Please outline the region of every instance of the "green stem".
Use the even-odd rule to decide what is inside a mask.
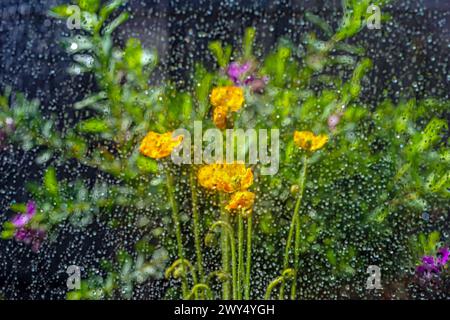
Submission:
[[[270,300],[271,293],[274,288],[279,284],[283,284],[285,281],[285,277],[281,276],[280,276],[271,282],[266,290],[265,297],[264,299],[266,300]]]
[[[226,276],[228,276],[221,270],[217,270],[208,274],[206,278],[206,284],[208,284],[209,285],[214,278],[218,279],[219,281],[223,282],[223,277]]]
[[[172,217],[174,224],[176,236],[177,245],[178,253],[178,258],[184,261],[183,245],[182,242],[181,231],[180,218],[177,204],[175,198],[174,193],[174,189],[173,178],[168,168],[166,173],[167,179],[167,185],[169,201],[171,205],[172,209]],[[182,290],[183,298],[186,298],[188,295],[188,287],[185,269],[183,263],[181,264],[182,272],[182,279],[181,277],[182,285]]]
[[[193,171],[191,171],[190,176],[190,182],[192,202],[192,206],[194,229],[194,238],[196,254],[197,262],[198,277],[200,282],[204,283],[204,276],[203,263],[201,247],[200,230],[200,226],[198,208],[197,188],[196,187],[195,175]]]
[[[231,228],[230,237],[231,249],[232,276],[233,296],[233,300],[237,300],[238,299],[237,282],[237,269],[236,254],[235,241],[234,234]]]
[[[252,214],[250,214],[247,219],[247,251],[246,264],[245,285],[245,299],[248,300],[250,299],[250,283],[251,261],[251,257],[252,235]]]
[[[229,252],[229,241],[228,237],[227,232],[224,227],[221,230],[221,240],[222,262],[222,269],[224,273],[229,274],[230,269]],[[230,300],[231,287],[230,286],[230,281],[226,280],[223,284],[222,289],[222,296],[223,300]],[[228,223],[229,220],[228,213],[226,212],[222,203],[222,195],[220,198],[221,218],[224,222]]]
[[[294,237],[294,230],[296,225],[297,215],[294,214],[292,218],[290,226],[287,240],[285,249],[283,266],[283,270],[287,269],[289,264],[289,254],[291,246],[293,235]],[[279,295],[279,299],[282,300],[284,299],[284,291],[285,283],[284,280],[280,287]]]
[[[295,271],[292,269],[285,269],[282,273],[282,275],[278,277],[270,283],[266,290],[265,299],[266,300],[270,300],[271,293],[273,290],[278,284],[283,285],[285,284],[286,280],[292,279],[294,277]]]
[[[300,218],[300,209],[304,191],[306,178],[308,160],[307,155],[304,155],[303,160],[303,169],[300,176],[299,181],[299,192],[295,208],[294,215],[296,218],[296,222],[294,252],[294,271],[295,269],[294,277],[291,289],[291,300],[296,300],[296,292],[297,280],[299,272],[300,243],[301,239],[300,227],[301,223]]]
[[[220,226],[222,230],[228,238],[231,248],[231,255],[232,275],[232,279],[233,299],[237,299],[237,287],[236,282],[237,278],[236,265],[236,257],[235,238],[233,229],[229,222],[220,220],[220,221],[215,222],[211,227],[211,231]],[[229,259],[227,259],[228,263],[227,265],[228,271],[224,272],[228,274],[229,274]]]
[[[193,278],[194,283],[198,283],[197,278],[195,272],[195,270],[191,263],[187,260],[183,259],[178,259],[168,268],[166,269],[165,273],[165,277],[168,278],[170,277],[176,268],[180,265],[184,266],[184,264],[187,268],[187,270],[190,270],[190,272]],[[184,269],[181,270],[185,271]]]
[[[238,217],[238,277],[237,281],[238,299],[242,301],[242,290],[241,285],[244,279],[244,227],[242,214],[239,214]]]
[[[194,297],[198,296],[199,290],[201,290],[206,293],[206,295],[210,300],[213,299],[213,295],[211,289],[208,285],[203,283],[201,283],[194,285],[194,286],[191,291],[191,292],[188,297],[188,299],[192,299],[192,297]]]

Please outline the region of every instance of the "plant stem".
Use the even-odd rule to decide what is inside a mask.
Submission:
[[[298,267],[297,265],[299,263],[295,259],[298,253],[300,238],[300,218],[299,211],[303,194],[304,186],[306,178],[307,162],[307,155],[304,155],[303,160],[303,167],[298,180],[299,182],[299,188],[298,195],[291,222],[287,240],[285,249],[283,265],[283,270],[287,270],[289,263],[289,255],[291,247],[292,239],[294,235],[294,229],[295,231],[295,239],[294,260],[295,268],[296,272]],[[284,299],[284,292],[285,282],[284,280],[280,287],[279,296],[280,300]],[[294,274],[294,279],[291,290],[291,297],[292,295],[292,289],[295,296],[296,284],[297,277]]]
[[[233,227],[231,227],[230,234],[231,253],[232,275],[232,282],[233,300],[237,300],[238,298],[237,283],[237,270],[236,253],[235,242],[235,238],[233,230]]]
[[[178,258],[184,261],[184,257],[182,240],[181,231],[180,218],[177,204],[175,198],[174,193],[174,189],[173,178],[170,172],[170,169],[167,169],[166,173],[167,181],[167,185],[169,201],[171,205],[172,209],[172,217],[174,224],[176,236],[177,245],[178,253]],[[188,291],[188,287],[184,263],[181,263],[182,277],[181,276],[183,298],[187,297],[189,293]]]
[[[265,295],[264,300],[270,300],[271,293],[275,287],[279,284],[283,284],[285,282],[285,278],[282,276],[280,276],[278,277],[270,283],[266,291]]]
[[[229,238],[226,231],[223,227],[221,230],[221,240],[222,262],[222,268],[224,273],[229,274],[230,269],[229,252]],[[230,280],[225,280],[222,287],[222,296],[223,300],[229,300],[231,291],[230,290]],[[224,206],[222,202],[223,201],[222,196],[219,197],[221,212],[221,217],[222,221],[228,223],[229,221],[228,213],[225,211]]]
[[[213,299],[213,295],[211,289],[207,284],[206,284],[201,283],[197,284],[193,287],[189,296],[189,298],[190,298],[198,296],[198,291],[204,291],[209,299]]]
[[[200,282],[203,283],[204,281],[204,276],[203,263],[201,247],[200,232],[200,226],[198,208],[197,190],[196,186],[195,175],[192,169],[190,175],[190,184],[191,190],[192,206],[193,218],[194,238],[196,254],[197,262],[198,277]]]
[[[300,234],[301,221],[300,220],[300,210],[301,203],[303,196],[305,184],[307,169],[307,163],[308,159],[306,154],[303,157],[303,169],[300,176],[299,181],[299,192],[295,208],[294,214],[297,218],[296,219],[296,223],[294,251],[294,271],[295,269],[294,277],[291,289],[291,299],[294,300],[296,299],[296,288],[299,271],[300,244],[301,239]]]
[[[244,247],[244,227],[242,213],[238,215],[238,277],[237,281],[238,299],[241,300],[242,298],[242,289],[241,285],[244,279]]]
[[[247,219],[247,251],[246,264],[245,285],[245,299],[248,300],[250,299],[250,283],[251,261],[251,257],[252,235],[252,214],[250,214]]]
[[[219,220],[211,226],[211,230],[213,230],[220,225],[222,231],[228,238],[231,248],[231,255],[232,277],[232,285],[233,299],[237,300],[237,286],[236,282],[237,278],[236,265],[237,267],[236,258],[235,237],[234,233],[234,229],[228,221]],[[229,271],[229,258],[229,256],[228,259],[228,263],[227,267]],[[227,274],[229,274],[228,270]]]
[[[288,235],[284,256],[283,266],[283,270],[287,270],[289,263],[289,254],[291,246],[293,235],[294,237],[294,230],[297,223],[296,224],[297,219],[297,215],[294,214],[292,218]],[[284,280],[280,287],[279,296],[279,300],[283,300],[284,298],[284,291],[285,283]]]

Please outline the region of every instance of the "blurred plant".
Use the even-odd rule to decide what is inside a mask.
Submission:
[[[58,130],[56,117],[42,115],[37,101],[28,101],[20,94],[12,95],[8,89],[0,99],[0,145],[11,142],[26,151],[38,149],[37,163],[46,167],[42,185],[28,184],[33,204],[13,204],[11,209],[19,213],[3,225],[2,238],[31,238],[21,230],[43,230],[50,240],[53,232],[67,221],[82,228],[96,215],[111,227],[134,223],[143,227],[146,236],[137,243],[134,254],[123,248],[117,253],[117,263],[107,262],[102,276],[94,275],[82,283],[82,289],[68,293],[69,299],[132,298],[134,285],[152,278],[159,279],[168,260],[173,261],[164,273],[171,285],[165,296],[169,298],[212,299],[219,297],[219,285],[224,299],[249,299],[264,295],[255,283],[262,278],[267,287],[264,297],[268,300],[279,287],[278,298],[283,299],[290,284],[290,299],[319,297],[356,281],[365,282],[365,269],[376,260],[388,281],[407,274],[426,254],[442,265],[445,252],[437,259],[436,235],[431,234],[426,241],[423,234],[430,226],[441,231],[448,216],[450,158],[448,148],[448,125],[445,119],[450,103],[429,98],[423,101],[403,100],[396,104],[387,99],[378,106],[366,105],[360,99],[364,77],[373,64],[360,47],[345,43],[365,26],[369,1],[344,1],[343,20],[335,32],[321,17],[307,13],[306,18],[321,28],[327,40],[318,40],[315,33],[308,33],[300,47],[283,38],[265,58],[255,53],[256,29],[245,30],[241,51],[216,40],[208,46],[219,66],[212,72],[197,62],[190,86],[186,89],[177,88],[170,83],[150,84],[151,74],[158,62],[156,52],[144,49],[138,39],[129,39],[123,48],[113,46],[112,32],[130,17],[127,12],[114,14],[124,3],[118,0],[102,5],[99,0],[80,1],[82,31],[62,41],[74,61],[69,71],[75,74],[87,72],[95,75],[100,90],[74,105],[75,110],[84,110],[84,116],[75,127]],[[185,138],[171,136],[177,127],[192,129],[194,119],[209,128],[280,128],[280,171],[274,176],[260,175],[260,164],[248,168],[243,163],[174,166],[167,158]],[[90,185],[81,176],[78,180],[58,179],[63,163],[74,160],[102,174]],[[70,18],[69,4],[53,8],[52,15],[62,19]],[[262,257],[275,263],[256,264],[251,261]],[[248,143],[234,147],[236,152],[248,151]],[[417,253],[418,244],[412,239],[416,235],[425,252]],[[222,259],[219,269],[214,261],[218,252]],[[215,232],[220,232],[220,244],[216,246]],[[369,4],[382,5],[386,1],[376,1]],[[180,279],[181,291],[175,284]]]

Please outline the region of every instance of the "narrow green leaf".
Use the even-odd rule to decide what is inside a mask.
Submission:
[[[90,119],[83,121],[79,124],[79,129],[81,132],[90,133],[100,133],[107,132],[109,128],[109,125],[107,121],[103,119],[97,119],[93,118],[95,119]]]
[[[244,58],[249,59],[251,58],[253,49],[254,39],[255,41],[256,30],[254,27],[250,27],[245,30],[245,33],[243,43]]]
[[[326,36],[330,37],[333,35],[333,31],[329,24],[323,19],[320,17],[312,13],[308,12],[305,14],[305,18],[312,23],[317,26],[324,31]]]
[[[26,210],[26,204],[22,203],[15,203],[10,206],[11,210],[15,211],[16,212],[25,212]]]
[[[50,167],[46,172],[44,176],[44,185],[47,192],[51,195],[56,196],[58,193],[58,184],[56,176],[56,172],[54,168]]]
[[[1,233],[0,237],[5,240],[14,238],[15,230],[3,230]]]
[[[99,8],[100,4],[100,0],[77,0],[78,4],[82,10],[87,11],[91,13],[96,13]]]
[[[129,13],[125,12],[123,12],[109,24],[105,27],[104,32],[104,34],[109,35],[111,35],[117,27],[118,27],[129,19]]]
[[[49,14],[57,18],[66,18],[70,17],[74,13],[72,9],[70,9],[71,5],[67,4],[63,4],[63,5],[56,6],[50,9]]]

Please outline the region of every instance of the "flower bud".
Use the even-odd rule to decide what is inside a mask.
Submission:
[[[176,279],[180,278],[183,274],[183,269],[182,267],[177,267],[174,271],[173,273],[173,277]]]
[[[5,129],[10,133],[15,131],[15,123],[13,118],[9,117],[8,116],[5,120]]]
[[[217,242],[216,243],[216,238],[214,234],[214,233],[209,232],[211,233],[208,233],[205,237],[205,245],[209,247],[213,247]]]
[[[228,276],[230,275],[224,272],[218,272],[217,275],[218,280],[222,282],[227,281],[230,277]]]
[[[327,121],[328,127],[330,131],[334,131],[339,123],[340,123],[342,114],[340,113],[335,113],[329,117]]]

